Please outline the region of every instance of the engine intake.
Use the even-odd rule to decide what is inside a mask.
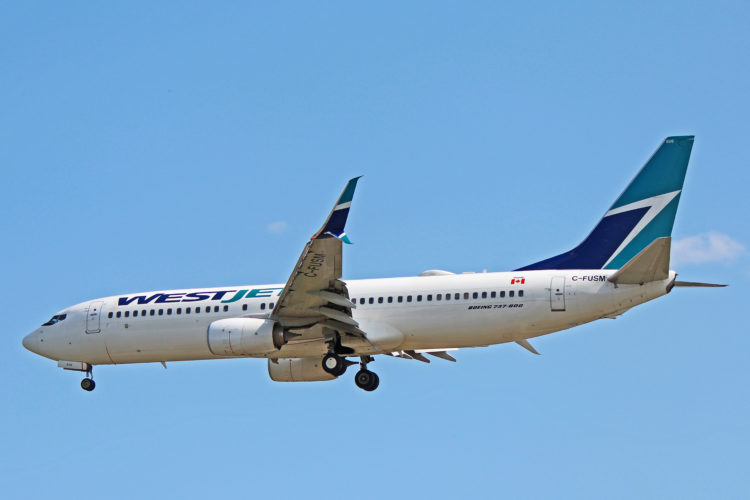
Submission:
[[[268,359],[268,370],[270,378],[274,381],[283,382],[325,381],[336,379],[336,377],[330,374],[323,369],[322,358],[304,357],[306,358],[284,358],[276,360]]]
[[[276,351],[287,342],[286,336],[282,327],[274,321],[255,318],[230,318],[214,321],[209,325],[207,336],[208,346],[211,353],[221,356],[242,356],[265,355]]]

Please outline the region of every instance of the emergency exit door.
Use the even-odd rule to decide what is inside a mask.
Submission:
[[[86,328],[86,333],[89,334],[94,333],[98,333],[101,331],[100,327],[101,313],[101,309],[104,302],[95,302],[90,305],[87,313]]]
[[[550,301],[551,311],[566,311],[565,300],[565,276],[559,276],[551,278],[550,293]]]

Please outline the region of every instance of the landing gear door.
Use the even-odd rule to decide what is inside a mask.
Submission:
[[[565,300],[565,276],[558,276],[551,279],[550,292],[550,301],[551,311],[566,311]]]
[[[100,328],[101,314],[101,310],[104,302],[99,301],[91,303],[88,309],[86,323],[86,334],[98,333],[102,330]]]

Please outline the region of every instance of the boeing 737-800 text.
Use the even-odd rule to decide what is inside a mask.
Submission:
[[[462,348],[513,342],[536,354],[528,339],[604,318],[613,318],[633,307],[669,293],[676,286],[722,286],[676,281],[676,273],[669,269],[671,233],[693,143],[693,136],[668,137],[582,242],[572,250],[510,272],[462,274],[433,270],[414,277],[356,280],[342,280],[342,243],[350,243],[344,230],[358,178],[349,181],[321,229],[306,244],[286,283],[160,291],[104,297],[65,308],[23,339],[23,345],[34,353],[58,361],[58,367],[87,373],[81,384],[85,390],[93,390],[92,370],[95,365],[160,362],[246,357],[267,358],[269,376],[276,381],[323,381],[337,378],[359,359],[355,385],[370,392],[379,386],[379,377],[367,367],[379,353],[429,363],[429,356],[455,361],[450,351]]]

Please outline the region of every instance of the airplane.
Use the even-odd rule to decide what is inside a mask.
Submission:
[[[323,225],[306,244],[286,283],[153,291],[98,298],[63,309],[23,339],[24,348],[57,362],[60,368],[86,373],[80,387],[87,391],[94,390],[93,366],[133,363],[162,363],[177,361],[233,358],[266,358],[270,379],[281,382],[326,381],[340,378],[351,365],[359,364],[354,383],[367,392],[379,387],[379,376],[368,368],[378,354],[430,363],[430,357],[454,362],[453,350],[513,342],[537,355],[530,339],[605,318],[615,318],[636,306],[665,295],[675,287],[718,287],[727,285],[677,281],[677,273],[669,268],[671,233],[695,136],[667,137],[585,239],[569,251],[508,272],[458,273],[430,269],[417,276],[354,280],[342,280],[342,248],[350,242],[345,227],[359,177],[349,180]]]

